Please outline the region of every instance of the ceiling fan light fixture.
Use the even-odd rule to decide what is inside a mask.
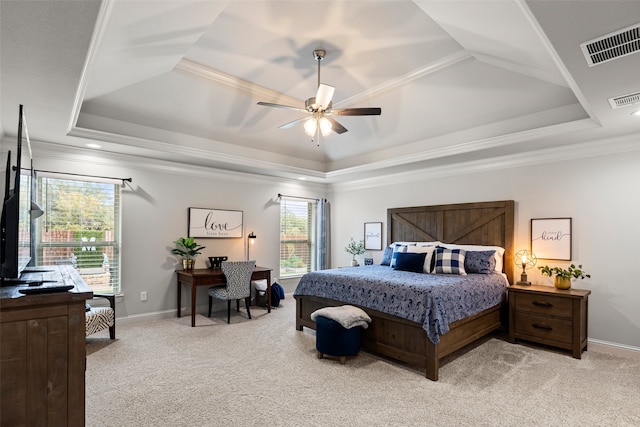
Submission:
[[[317,128],[318,124],[315,118],[313,117],[309,117],[311,118],[306,119],[304,123],[304,128],[305,132],[308,136],[312,137],[315,135]]]
[[[328,136],[332,131],[332,125],[330,121],[326,118],[322,117],[318,119],[318,122],[322,136]]]

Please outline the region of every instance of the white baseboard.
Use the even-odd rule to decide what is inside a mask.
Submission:
[[[588,351],[591,351],[609,354],[624,357],[640,360],[640,348],[636,347],[619,344],[600,340],[592,339],[588,339]]]
[[[120,317],[116,317],[116,321],[118,325],[128,325],[137,324],[169,318],[175,318],[177,314],[175,308],[172,309],[161,311],[145,313]],[[214,303],[212,313],[220,312],[224,311],[226,314],[226,303]],[[208,311],[208,304],[196,306],[196,312],[205,316]],[[191,312],[190,307],[182,307],[181,312],[181,317],[191,317]],[[240,306],[244,308],[244,303]],[[294,299],[291,295],[290,299]]]
[[[117,325],[129,325],[143,323],[151,321],[159,320],[172,317],[176,317],[176,309],[166,310],[168,311],[153,312],[136,315],[132,315],[125,317],[117,317],[116,320]],[[187,316],[190,314],[185,315],[183,310],[182,317]]]

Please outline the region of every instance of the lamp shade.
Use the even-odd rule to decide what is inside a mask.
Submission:
[[[521,250],[516,253],[514,259],[514,263],[520,267],[527,269],[533,268],[537,262],[537,257],[531,251],[527,250]]]
[[[314,117],[310,117],[305,121],[304,126],[305,133],[309,136],[314,136],[316,132],[318,124],[315,118]]]
[[[318,119],[320,130],[323,136],[325,136],[329,135],[332,131],[332,125],[330,121],[325,117],[322,117]]]
[[[247,261],[250,260],[250,246],[254,244],[257,237],[254,233],[253,230],[247,237]]]

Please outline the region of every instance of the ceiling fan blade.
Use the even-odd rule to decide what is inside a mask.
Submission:
[[[288,129],[300,123],[301,123],[307,119],[307,117],[303,117],[287,123],[286,123],[278,127],[280,129]]]
[[[356,116],[377,115],[381,115],[381,108],[377,107],[366,107],[362,108],[349,108],[333,110],[325,114],[335,115],[346,116]]]
[[[280,108],[292,110],[305,113],[309,112],[305,109],[300,108],[286,105],[264,102],[261,101],[256,104],[264,106]]]
[[[315,99],[315,103],[318,109],[324,110],[328,107],[332,99],[335,89],[335,87],[328,85],[324,84],[320,84],[318,88],[317,93]]]
[[[332,125],[332,131],[338,134],[340,134],[344,133],[348,131],[345,127],[334,119],[330,117],[325,116],[325,117]]]

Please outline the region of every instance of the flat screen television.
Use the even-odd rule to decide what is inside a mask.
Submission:
[[[33,177],[33,170],[32,166],[29,174],[22,174],[22,166],[23,144],[27,144],[29,160],[33,159],[30,145],[23,106],[19,106],[19,114],[15,166],[12,162],[12,152],[8,151],[5,178],[5,187],[0,225],[0,277],[3,283],[19,279],[20,275],[31,259],[32,254],[31,235],[31,205],[32,199],[31,184]]]

